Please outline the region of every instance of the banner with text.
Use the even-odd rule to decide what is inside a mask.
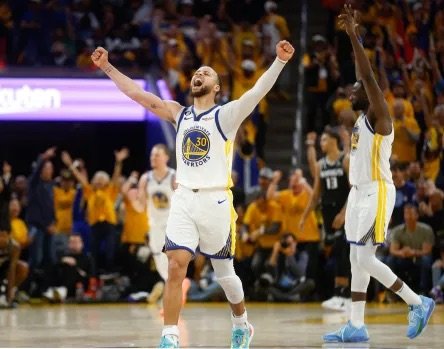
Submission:
[[[0,120],[23,121],[144,121],[146,116],[145,109],[124,95],[111,80],[103,79],[27,78],[0,78]],[[145,80],[134,80],[140,87],[145,88]]]

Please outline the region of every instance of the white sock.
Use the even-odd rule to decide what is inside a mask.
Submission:
[[[177,325],[165,325],[163,328],[162,333],[162,337],[167,335],[174,336],[178,338],[179,336],[179,330]]]
[[[248,328],[248,326],[247,311],[245,310],[243,314],[239,316],[237,316],[232,313],[231,317],[233,325],[233,327],[238,328]]]
[[[416,293],[412,291],[408,285],[404,282],[403,283],[403,284],[399,290],[395,293],[398,295],[409,305],[418,305],[422,304],[421,298]]]
[[[351,317],[350,321],[354,327],[359,328],[363,326],[364,324],[364,314],[366,301],[361,301],[353,302],[352,300],[351,305]]]

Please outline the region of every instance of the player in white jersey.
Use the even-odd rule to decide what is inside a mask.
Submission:
[[[165,240],[165,236],[167,221],[170,209],[171,201],[172,196],[176,187],[175,176],[175,170],[167,166],[169,159],[169,152],[167,148],[164,144],[157,144],[151,149],[150,160],[151,170],[141,177],[139,185],[139,199],[147,204],[150,227],[149,236],[149,244],[156,266],[158,272],[165,282],[168,277],[168,260],[166,255],[163,251]]]
[[[351,281],[351,292],[352,300],[350,321],[339,330],[325,335],[324,340],[328,342],[359,342],[368,341],[369,337],[364,321],[364,314],[367,289],[371,276],[400,296],[409,306],[409,320],[407,336],[412,339],[419,335],[425,327],[434,309],[433,299],[417,295],[384,264],[375,257],[377,245],[384,243],[388,225],[394,206],[395,190],[392,180],[389,161],[394,137],[393,125],[384,96],[373,74],[370,63],[356,33],[358,26],[351,5],[346,4],[340,17],[340,23],[345,29],[351,40],[356,63],[357,76],[359,80],[355,85],[350,99],[354,110],[363,112],[356,122],[352,134],[350,160],[349,177],[352,186],[347,203],[345,226],[347,239],[350,243]]]
[[[185,107],[173,101],[165,101],[151,93],[143,91],[137,84],[121,73],[109,63],[107,51],[100,47],[92,54],[92,60],[99,67],[113,80],[122,92],[160,117],[173,123],[177,129],[176,147],[178,188],[173,196],[167,226],[165,249],[169,260],[168,278],[164,294],[164,327],[160,344],[160,348],[178,348],[179,331],[177,326],[181,305],[181,286],[186,274],[187,267],[197,250],[210,258],[218,281],[224,290],[232,310],[232,329],[231,348],[248,348],[253,334],[253,327],[248,323],[244,302],[244,296],[241,281],[234,272],[233,261],[235,238],[235,212],[232,204],[231,185],[231,169],[233,146],[236,133],[241,123],[254,109],[275,83],[286,62],[293,56],[294,48],[286,41],[281,41],[276,46],[277,58],[258,80],[253,88],[236,100],[221,106],[215,104],[215,99],[221,88],[219,76],[212,68],[205,66],[199,68],[194,74],[191,80],[191,93],[194,98],[193,106]]]

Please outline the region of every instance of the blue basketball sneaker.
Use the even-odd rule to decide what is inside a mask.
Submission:
[[[179,348],[178,338],[176,336],[170,335],[166,335],[161,337],[161,340],[158,348],[169,348],[171,349],[175,348]]]
[[[367,342],[369,339],[369,335],[367,329],[365,325],[359,328],[354,327],[350,320],[345,325],[338,330],[334,332],[328,333],[323,336],[324,342],[352,342],[350,343]]]
[[[231,349],[248,349],[254,335],[254,329],[253,327],[250,323],[248,328],[233,328],[232,330],[231,345]]]
[[[431,298],[420,296],[422,304],[418,305],[413,305],[409,306],[409,312],[408,317],[409,323],[407,331],[407,337],[412,339],[420,335],[426,326],[434,310],[435,306],[435,302]]]

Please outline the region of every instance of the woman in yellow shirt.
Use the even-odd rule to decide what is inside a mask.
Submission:
[[[22,250],[28,247],[30,242],[28,234],[28,229],[25,222],[19,217],[21,212],[21,206],[19,200],[15,198],[12,198],[9,204],[9,212],[11,223],[11,236],[20,246]]]
[[[138,261],[137,256],[139,248],[147,244],[147,234],[149,230],[149,225],[146,204],[142,204],[141,200],[137,200],[138,190],[137,184],[139,176],[137,172],[132,172],[129,178],[123,185],[121,191],[124,197],[124,221],[123,230],[121,238],[122,265],[127,274],[131,276],[136,269],[134,266]]]
[[[249,252],[253,254],[251,267],[256,278],[263,272],[265,262],[269,257],[275,242],[280,240],[282,224],[282,217],[280,208],[274,201],[266,199],[265,193],[260,193],[256,199],[248,206],[244,218],[244,225],[248,232],[248,242],[255,247]]]
[[[393,109],[394,113],[393,115],[394,137],[392,148],[392,156],[398,161],[404,163],[412,162],[417,160],[416,145],[419,140],[420,134],[420,128],[415,118],[408,118],[405,113],[404,104],[402,99],[398,99],[394,101]]]
[[[128,148],[124,148],[115,152],[115,165],[113,175],[111,181],[108,174],[103,171],[96,172],[90,184],[87,178],[73,166],[73,162],[70,155],[66,152],[62,152],[62,160],[66,166],[70,168],[76,178],[82,186],[84,191],[84,197],[87,203],[87,220],[91,227],[91,247],[92,255],[96,263],[97,269],[102,268],[106,271],[112,271],[114,265],[114,261],[117,243],[115,226],[117,222],[117,218],[114,206],[119,190],[119,180],[122,170],[122,163],[129,155]],[[101,244],[104,243],[104,249],[105,259],[99,258],[101,254]],[[106,264],[99,263],[104,260]]]
[[[52,260],[57,261],[63,256],[67,249],[69,237],[72,232],[73,216],[73,205],[76,192],[74,186],[75,182],[72,173],[68,170],[61,170],[60,177],[60,186],[53,186],[55,216],[56,218],[56,232],[52,240],[52,248],[53,258]]]

